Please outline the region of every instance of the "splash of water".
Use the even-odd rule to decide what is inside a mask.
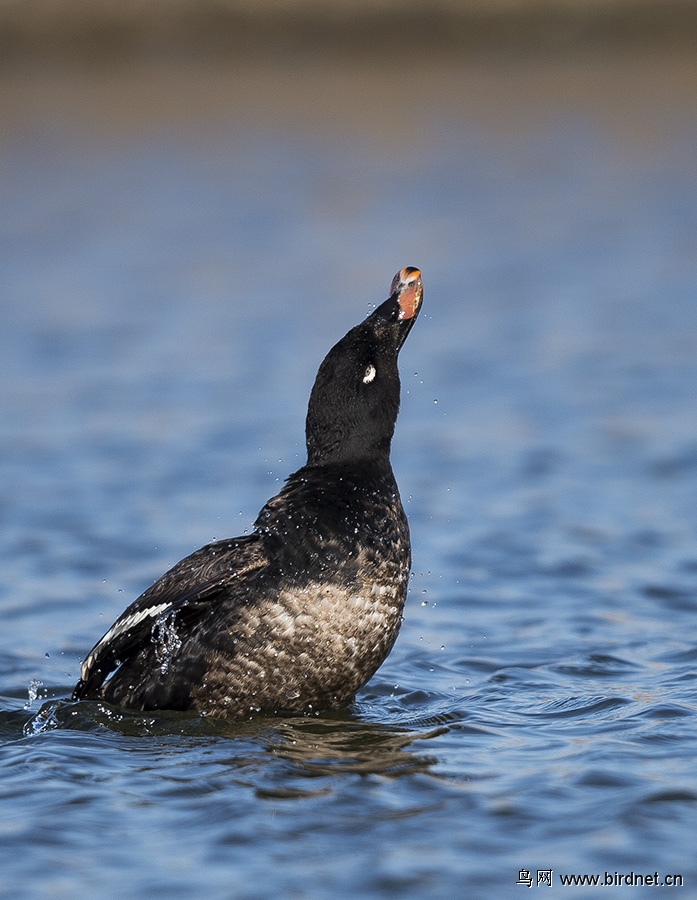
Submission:
[[[61,705],[61,701],[55,702],[45,703],[42,707],[30,720],[26,722],[23,728],[23,733],[25,737],[37,735],[58,728],[59,724],[57,713]]]
[[[153,638],[155,642],[156,655],[162,674],[167,674],[172,658],[182,646],[182,641],[177,632],[175,625],[176,612],[170,612],[158,618],[153,628]]]
[[[28,685],[28,699],[23,708],[26,710],[30,709],[32,705],[42,694],[42,688],[44,688],[43,682],[37,679],[31,679]],[[44,692],[43,691],[45,697],[45,690]]]

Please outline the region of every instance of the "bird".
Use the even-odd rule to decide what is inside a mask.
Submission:
[[[311,391],[305,425],[307,461],[262,508],[249,534],[210,543],[175,564],[124,611],[84,658],[72,700],[100,700],[131,711],[186,710],[216,718],[313,714],[346,708],[389,655],[401,626],[411,564],[410,531],[390,461],[390,450],[400,403],[398,354],[419,313],[424,293],[420,269],[406,266],[393,277],[389,297],[339,341],[322,361]]]

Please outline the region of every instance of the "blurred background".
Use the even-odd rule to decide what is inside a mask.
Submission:
[[[47,511],[85,494],[83,540],[95,540],[124,507],[123,492],[132,492],[135,521],[153,526],[152,546],[162,546],[162,531],[177,504],[177,549],[199,542],[212,517],[253,519],[262,496],[302,460],[304,404],[325,349],[385,294],[394,271],[407,264],[422,267],[427,291],[424,317],[403,355],[410,400],[395,451],[424,483],[420,501],[440,514],[453,496],[434,458],[460,472],[475,459],[517,461],[520,453],[549,460],[577,445],[584,455],[627,452],[690,461],[695,450],[692,397],[696,222],[697,3],[638,0],[529,0],[329,2],[80,2],[76,0],[6,0],[0,4],[0,135],[1,407],[7,509],[36,504],[42,528]],[[129,531],[120,521],[109,534],[123,540]],[[214,498],[201,492],[201,479],[209,479]],[[160,477],[157,501],[150,495],[156,471]]]
[[[0,686],[6,882],[13,897],[75,896],[229,896],[251,897],[387,897],[520,896],[520,867],[582,872],[659,870],[694,877],[695,789],[697,514],[697,4],[691,0],[344,0],[120,0],[0,0]],[[401,354],[403,396],[392,459],[413,532],[414,570],[404,626],[394,652],[345,718],[279,723],[229,735],[65,703],[34,720],[43,700],[68,697],[86,652],[131,599],[175,561],[207,541],[247,531],[263,503],[304,460],[304,414],[313,376],[329,347],[386,296],[393,274],[407,264],[422,268],[424,309]]]

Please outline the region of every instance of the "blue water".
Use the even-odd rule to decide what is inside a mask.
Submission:
[[[697,896],[697,536],[697,66],[691,58],[468,63],[435,59],[403,69],[404,62],[243,63],[224,69],[4,73],[2,86],[0,296],[0,896],[10,898],[381,898],[525,897],[520,869],[531,871],[532,896],[609,896],[608,888],[562,887],[561,875],[680,875],[680,897]],[[331,345],[385,296],[395,270],[419,265],[425,280],[424,310],[401,355],[403,397],[392,459],[412,528],[414,567],[404,625],[394,652],[347,712],[314,718],[215,723],[177,714],[143,715],[67,700],[84,654],[130,601],[177,559],[211,539],[243,533],[288,473],[302,464],[304,409],[317,366]],[[538,870],[552,870],[552,889],[535,885]]]

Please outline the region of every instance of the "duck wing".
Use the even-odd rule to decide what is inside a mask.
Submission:
[[[178,562],[128,607],[90,651],[82,663],[80,677],[72,696],[73,700],[94,698],[109,675],[153,641],[153,632],[157,624],[176,615],[178,624],[189,627],[210,609],[211,605],[224,594],[229,600],[231,590],[237,585],[242,586],[248,577],[268,563],[260,535],[254,534],[208,544]]]

